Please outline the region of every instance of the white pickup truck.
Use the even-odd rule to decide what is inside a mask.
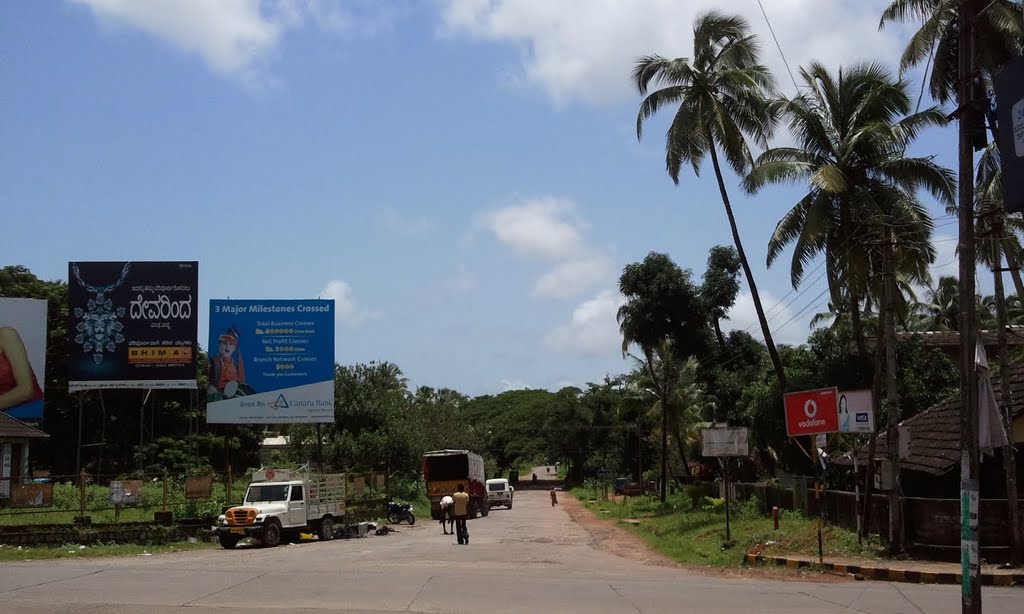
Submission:
[[[315,533],[322,542],[334,537],[334,525],[345,515],[345,474],[313,474],[270,469],[262,469],[254,472],[242,504],[228,509],[220,516],[214,529],[223,548],[232,550],[243,537],[253,537],[267,547],[277,546],[285,536],[295,536],[302,532]]]

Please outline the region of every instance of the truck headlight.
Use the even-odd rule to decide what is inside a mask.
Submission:
[[[262,523],[265,517],[263,516],[265,515],[257,515],[255,518],[254,522],[257,523]]]
[[[227,520],[225,515],[220,515],[217,520],[218,524],[221,525],[225,525],[227,524]]]

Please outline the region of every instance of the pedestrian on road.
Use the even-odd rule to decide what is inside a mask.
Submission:
[[[451,495],[446,495],[440,500],[441,516],[440,523],[443,529],[445,535],[449,535],[449,528],[451,528],[451,532],[454,533],[454,516],[452,508],[454,501]]]
[[[554,506],[557,504],[557,497],[556,492],[554,487],[550,488],[550,493],[551,505]]]
[[[469,535],[467,525],[469,502],[470,498],[468,493],[464,492],[464,487],[461,483],[457,485],[457,491],[453,496],[453,507],[455,523],[455,528],[458,544],[463,545],[468,545],[469,541]]]
[[[532,482],[535,483],[537,482],[538,478],[536,473],[533,473],[532,476]]]

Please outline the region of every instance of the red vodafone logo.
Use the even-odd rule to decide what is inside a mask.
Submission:
[[[839,432],[838,403],[838,390],[834,388],[805,391],[787,394],[784,399],[787,434],[791,436],[812,435],[823,433]]]
[[[267,481],[268,480],[273,480],[275,476],[275,471],[272,469],[267,469],[265,473]]]

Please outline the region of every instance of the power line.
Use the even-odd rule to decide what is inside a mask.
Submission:
[[[780,43],[776,35],[773,27],[761,0],[757,0],[757,1],[774,41],[781,56],[788,72],[797,94],[799,94],[799,86],[789,65]]]

